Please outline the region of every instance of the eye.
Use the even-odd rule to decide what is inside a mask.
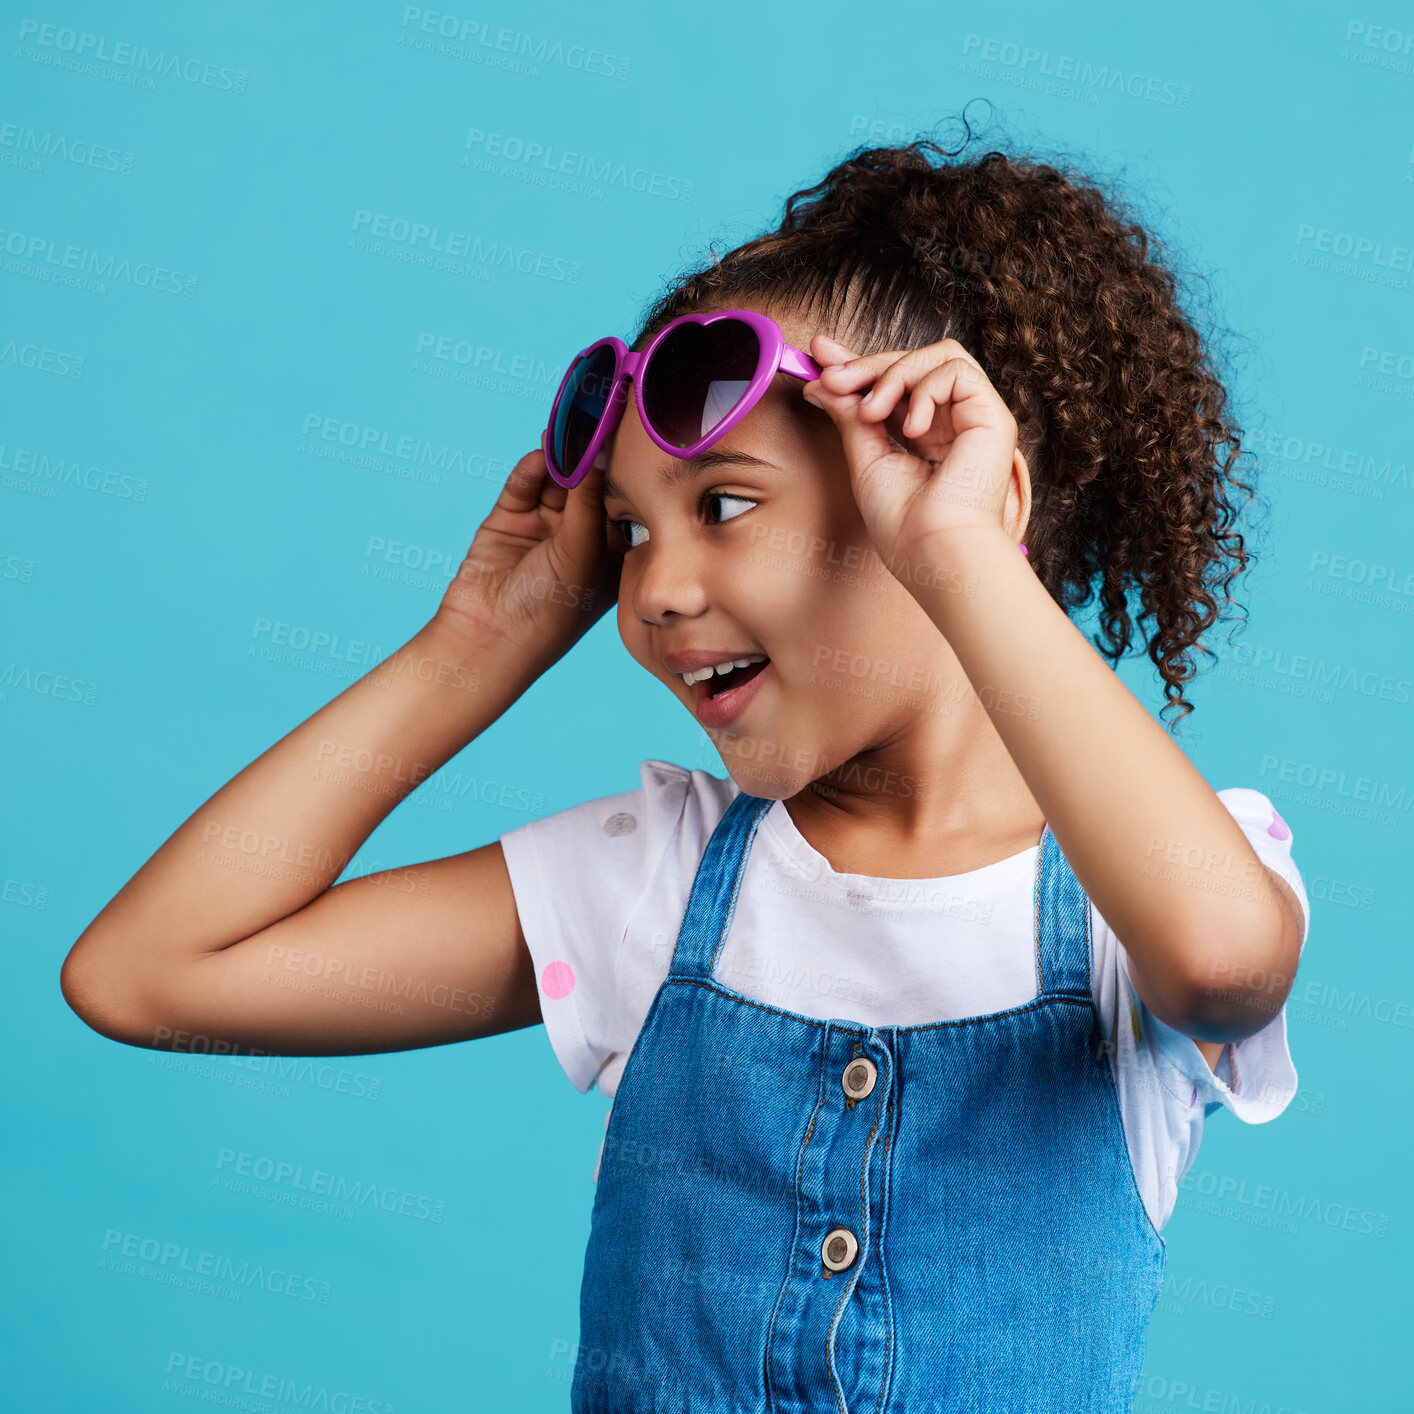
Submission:
[[[711,500],[726,501],[734,501],[746,506],[751,507],[758,503],[752,499],[727,493],[715,492],[709,492],[704,495],[704,502]],[[723,520],[733,518],[735,516],[722,516]],[[741,511],[734,514],[741,514]]]
[[[645,529],[640,523],[629,519],[609,519],[606,523],[612,538],[630,549],[635,548],[640,542],[633,540],[624,528],[637,526],[641,529]]]
[[[646,540],[646,529],[641,522],[626,518],[606,519],[606,524],[612,538],[628,549],[636,548],[644,540],[635,540],[632,535],[634,527],[643,531]],[[707,501],[734,502],[749,509],[759,503],[753,499],[722,492],[706,492],[702,499],[704,506]],[[709,523],[719,524],[743,513],[740,509],[729,514],[722,514],[718,521]]]

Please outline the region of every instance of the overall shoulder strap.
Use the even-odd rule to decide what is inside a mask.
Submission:
[[[1035,940],[1039,995],[1091,996],[1091,938],[1089,901],[1048,825],[1044,827],[1037,863],[1034,893]]]
[[[710,837],[697,870],[668,972],[674,978],[711,979],[730,925],[745,865],[760,819],[775,801],[741,792],[734,798]]]

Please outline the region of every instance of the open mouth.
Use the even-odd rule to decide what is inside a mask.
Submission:
[[[707,697],[714,698],[744,684],[759,674],[769,663],[769,658],[738,668],[733,668],[724,674],[716,674],[699,685]]]

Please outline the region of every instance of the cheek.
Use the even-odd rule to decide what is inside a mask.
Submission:
[[[621,640],[628,651],[633,654],[641,650],[644,640],[645,627],[639,621],[633,609],[631,585],[626,575],[621,577],[616,608],[617,626]]]
[[[772,632],[780,640],[811,636],[811,643],[846,645],[877,634],[881,614],[890,612],[889,585],[896,583],[865,543],[847,537],[790,530],[762,537],[736,581],[739,602],[752,605],[763,632]]]
[[[616,610],[616,623],[621,642],[640,667],[656,676],[661,668],[661,663],[656,668],[649,666],[652,660],[652,630],[638,618],[634,608],[634,583],[629,573],[626,569],[621,575]]]

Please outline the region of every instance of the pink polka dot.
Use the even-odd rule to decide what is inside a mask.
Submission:
[[[564,961],[554,961],[547,965],[542,972],[541,979],[542,990],[550,999],[559,1000],[565,998],[573,991],[576,981],[572,968]]]
[[[1279,813],[1274,808],[1272,821],[1268,827],[1268,833],[1273,837],[1279,840],[1289,839],[1291,832]]]

